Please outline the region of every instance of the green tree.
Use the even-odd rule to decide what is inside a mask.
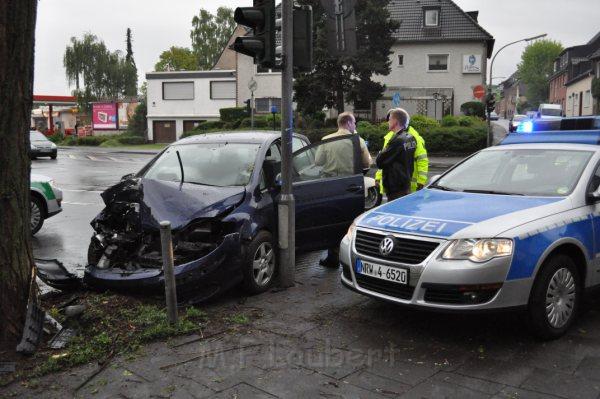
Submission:
[[[227,44],[236,27],[236,24],[233,18],[233,9],[225,7],[219,7],[215,16],[204,9],[200,9],[199,15],[193,17],[192,22],[192,29],[190,35],[192,42],[192,48],[197,61],[196,68],[202,70],[207,70],[212,68],[218,60],[221,53]]]
[[[31,165],[28,155],[29,145],[29,132],[33,92],[34,62],[34,40],[38,0],[6,0],[0,2],[0,85],[2,93],[2,106],[0,110],[0,158],[6,167],[0,168],[0,259],[0,348],[13,348],[21,335],[24,324],[32,276],[33,256],[31,245],[30,214],[30,179]]]
[[[128,97],[132,97],[137,95],[137,68],[134,60],[132,46],[132,42],[131,29],[127,27],[126,40],[126,53],[124,62],[123,66],[124,76],[124,83],[123,94]]]
[[[390,0],[364,0],[356,3],[356,30],[358,51],[354,56],[337,58],[332,56],[327,48],[327,37],[326,22],[328,18],[319,0],[303,0],[303,4],[311,5],[313,9],[314,43],[314,70],[309,73],[297,74],[295,82],[295,99],[301,112],[311,115],[325,107],[334,107],[340,112],[344,110],[344,104],[349,101],[357,103],[372,103],[381,97],[386,86],[372,80],[374,74],[385,75],[389,74],[391,62],[389,57],[394,40],[391,33],[399,27],[398,21],[392,21],[386,7]]]
[[[63,63],[69,85],[75,83],[76,88],[73,93],[78,99],[79,107],[89,112],[89,102],[101,99],[118,99],[125,95],[135,95],[137,90],[133,90],[133,74],[137,82],[137,70],[134,71],[135,64],[127,61],[120,51],[111,52],[98,37],[90,33],[86,33],[81,40],[72,37],[63,57]],[[130,56],[133,61],[132,52]],[[129,80],[129,87],[126,86]]]
[[[147,121],[147,84],[148,83],[144,82],[140,89],[141,94],[139,98],[139,103],[132,117],[128,122],[127,133],[138,136],[142,137],[146,137]]]
[[[165,71],[172,70],[176,71],[195,70],[197,69],[197,62],[194,54],[190,49],[181,47],[172,46],[169,50],[165,50],[160,55],[159,60],[155,65],[155,71]]]
[[[548,100],[549,92],[549,78],[553,72],[553,63],[556,58],[563,50],[561,43],[551,40],[539,40],[526,47],[521,57],[521,61],[518,65],[518,73],[521,81],[527,85],[526,94],[528,102],[534,107]]]

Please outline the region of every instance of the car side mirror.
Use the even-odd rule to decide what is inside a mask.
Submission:
[[[600,189],[596,190],[587,194],[587,199],[589,203],[596,203],[600,202]]]
[[[131,173],[124,175],[121,177],[121,181],[128,180],[134,177],[135,177],[135,173]]]

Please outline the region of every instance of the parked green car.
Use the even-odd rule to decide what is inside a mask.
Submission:
[[[62,192],[59,188],[55,187],[52,179],[43,175],[32,174],[30,188],[30,208],[31,212],[30,221],[32,235],[38,232],[42,227],[44,220],[61,212]]]

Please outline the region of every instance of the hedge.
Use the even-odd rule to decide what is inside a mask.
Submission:
[[[426,148],[429,153],[458,153],[463,154],[472,153],[486,147],[487,134],[487,130],[485,126],[471,127],[457,126],[451,127],[438,127],[429,129],[419,132],[426,142]]]
[[[254,127],[260,129],[273,129],[273,117],[270,113],[269,115],[254,115]],[[240,127],[245,128],[251,128],[251,117],[246,117],[240,122]],[[281,123],[281,118],[280,114],[275,114],[275,126],[276,130],[279,130]]]
[[[137,145],[146,144],[147,141],[146,138],[138,136],[122,136],[115,139],[121,144],[130,145]]]
[[[219,110],[220,116],[221,121],[226,122],[234,122],[242,119],[248,116],[247,112],[245,107],[233,107],[231,108],[222,108]]]
[[[413,115],[410,121],[410,125],[420,133],[421,131],[432,128],[439,127],[440,125],[438,121],[432,118],[426,116],[420,115]]]
[[[463,114],[467,116],[475,116],[481,118],[485,118],[485,108],[483,103],[479,101],[469,101],[471,102],[466,102],[461,105],[460,109]]]

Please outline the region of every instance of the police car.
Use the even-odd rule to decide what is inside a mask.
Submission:
[[[451,311],[476,311],[512,308],[526,308],[534,333],[548,340],[561,336],[573,322],[585,291],[600,284],[600,131],[582,131],[511,134],[503,144],[480,151],[433,180],[425,189],[373,209],[356,219],[341,242],[340,258],[343,268],[341,279],[343,285],[365,295],[405,305]]]

